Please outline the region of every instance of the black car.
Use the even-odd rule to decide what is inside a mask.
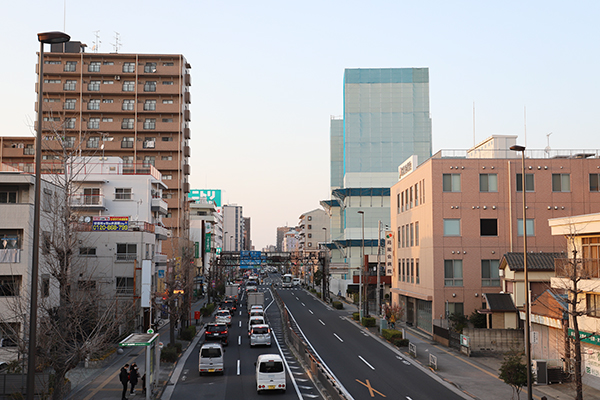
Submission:
[[[237,309],[235,300],[231,299],[227,299],[223,301],[219,307],[221,309],[228,309],[233,312],[234,311]]]
[[[224,345],[228,345],[228,328],[226,324],[220,323],[207,323],[205,330],[205,341],[220,341]]]

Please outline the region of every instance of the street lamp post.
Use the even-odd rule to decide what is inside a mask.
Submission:
[[[525,341],[527,365],[527,382],[528,400],[532,400],[532,382],[531,359],[530,320],[529,280],[528,279],[527,248],[526,208],[526,186],[525,163],[525,146],[513,145],[509,149],[515,151],[520,151],[522,155],[522,182],[523,224],[523,249],[525,300]]]
[[[362,319],[365,314],[363,308],[363,285],[364,263],[364,211],[358,211],[358,213],[361,214],[361,227],[362,233],[361,238],[362,236],[361,247],[361,252],[360,269],[361,267],[359,278],[359,305],[360,319],[362,324]],[[365,297],[364,302],[368,301]]]
[[[38,98],[37,121],[35,165],[35,185],[34,208],[33,234],[32,253],[31,283],[30,304],[30,318],[28,356],[27,383],[26,400],[33,400],[34,396],[35,386],[36,344],[37,338],[37,307],[39,260],[40,227],[41,209],[41,149],[42,138],[43,88],[44,44],[64,43],[70,40],[70,36],[61,32],[46,32],[37,34],[40,45],[39,68],[38,83]]]
[[[222,240],[223,251],[225,251],[225,243],[228,232],[229,231],[225,231],[223,235]]]

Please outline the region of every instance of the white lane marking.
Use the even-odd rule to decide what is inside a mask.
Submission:
[[[314,314],[312,310],[309,309],[309,312],[312,314]]]
[[[340,338],[337,334],[333,333],[333,334],[339,341],[343,343],[344,342],[343,339]]]
[[[370,364],[361,356],[359,355],[358,357],[368,366],[373,370],[375,370],[375,368]]]
[[[242,321],[239,321],[239,326],[241,329],[242,323]]]
[[[301,302],[302,305],[305,306],[305,303]]]
[[[241,336],[242,335],[238,336],[238,345],[241,345]]]
[[[296,299],[297,300],[299,301],[300,300],[297,296]]]
[[[283,351],[276,336],[275,335],[274,339],[280,354],[282,355],[282,357],[290,378],[295,389],[298,399],[302,400],[302,394],[297,384],[296,379],[293,374],[285,357],[283,354]]]
[[[325,325],[325,323],[323,321],[319,319],[319,321],[324,327]]]
[[[240,309],[239,313],[240,317],[242,315],[242,311]]]
[[[237,375],[240,375],[240,361],[238,358],[237,363]]]

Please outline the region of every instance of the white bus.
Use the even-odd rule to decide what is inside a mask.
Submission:
[[[293,276],[290,274],[284,274],[282,278],[282,286],[283,288],[288,287],[292,288]]]

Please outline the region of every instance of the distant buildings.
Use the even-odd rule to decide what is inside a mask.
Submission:
[[[244,225],[243,210],[242,206],[231,204],[222,206],[223,215],[224,245],[223,251],[231,251],[238,252],[243,250],[244,236]]]
[[[331,291],[345,293],[350,284],[355,292],[359,282],[358,274],[362,263],[360,255],[363,236],[362,216],[357,211],[364,211],[364,242],[366,255],[377,255],[380,235],[378,231],[379,220],[384,225],[389,224],[390,188],[397,180],[398,165],[415,153],[420,161],[429,158],[432,150],[431,123],[429,108],[429,68],[389,68],[385,69],[346,69],[344,76],[344,119],[332,118],[331,123],[331,199],[320,202],[331,216],[331,226],[329,232],[330,242],[329,246],[332,251],[331,276]],[[375,299],[375,294],[370,292],[369,297]]]
[[[299,222],[298,226],[299,230],[299,250],[304,252],[317,251],[320,249],[320,244],[324,244],[328,241],[329,218],[328,214],[323,209],[315,209],[302,214],[299,218]]]

